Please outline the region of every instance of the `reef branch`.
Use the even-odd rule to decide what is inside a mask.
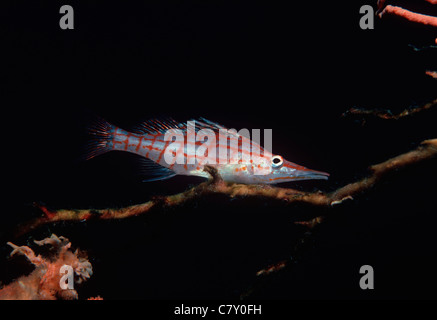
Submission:
[[[435,79],[437,79],[437,71],[434,71],[428,70],[424,72],[426,73],[425,74]]]
[[[380,19],[381,18],[387,14],[391,15],[395,15],[406,19],[413,22],[425,25],[429,25],[435,27],[437,27],[437,17],[435,17],[428,15],[413,12],[403,8],[397,6],[387,5],[379,14]]]
[[[291,267],[301,259],[308,246],[311,246],[312,241],[312,232],[305,232],[302,238],[296,241],[291,250],[291,254],[289,258],[270,265],[256,272],[256,278],[253,284],[248,288],[240,294],[240,300],[244,300],[250,296],[261,288],[266,284],[268,280],[270,275],[280,272],[286,269]],[[319,225],[322,221],[322,217],[318,217],[309,221],[309,225],[303,224],[311,229]],[[300,221],[298,224],[302,224]]]
[[[343,118],[350,115],[374,116],[386,120],[397,120],[401,118],[407,117],[430,109],[437,106],[437,98],[431,102],[425,104],[421,106],[414,107],[406,109],[397,114],[393,114],[390,110],[376,109],[351,108],[342,114]]]
[[[420,13],[413,12],[398,6],[389,5],[385,6],[385,0],[378,0],[377,5],[378,9],[376,13],[381,19],[385,16],[390,15],[397,16],[412,22],[433,27],[437,27],[437,17]],[[424,0],[433,5],[437,5],[437,0]],[[437,44],[437,38],[434,39],[435,43]]]
[[[304,203],[319,207],[335,207],[341,204],[346,200],[352,200],[358,195],[371,189],[385,176],[402,168],[437,156],[437,139],[423,141],[416,149],[370,167],[368,176],[356,182],[348,184],[330,193],[324,193],[320,191],[312,193],[267,185],[248,185],[224,182],[215,168],[206,165],[205,170],[212,176],[209,180],[178,194],[155,198],[147,202],[122,208],[102,209],[86,209],[74,210],[70,209],[50,210],[46,206],[37,205],[45,214],[20,226],[16,232],[16,236],[25,234],[43,225],[63,221],[72,221],[122,219],[141,215],[147,213],[153,209],[160,209],[179,206],[207,195],[219,194],[226,195],[231,198],[242,197],[264,197],[284,202],[289,205],[295,203]]]

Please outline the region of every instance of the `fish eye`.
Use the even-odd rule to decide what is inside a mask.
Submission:
[[[275,156],[273,156],[271,162],[272,160],[272,167],[277,168],[281,166],[282,166],[283,162],[283,158],[281,156],[277,155]]]

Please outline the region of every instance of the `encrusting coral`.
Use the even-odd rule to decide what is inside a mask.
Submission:
[[[7,243],[14,249],[9,256],[20,254],[25,256],[36,268],[28,275],[21,277],[0,289],[0,300],[44,300],[67,299],[78,299],[78,292],[74,289],[62,289],[60,283],[63,274],[60,269],[65,265],[70,266],[74,272],[73,278],[75,284],[79,284],[90,278],[93,273],[92,265],[88,260],[83,251],[76,250],[71,252],[71,244],[67,238],[57,236],[53,233],[50,238],[46,238],[40,241],[34,241],[38,246],[51,245],[51,255],[47,257],[40,255],[36,255],[34,251],[28,246],[18,246],[10,242]]]

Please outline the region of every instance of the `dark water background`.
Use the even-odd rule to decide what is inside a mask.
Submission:
[[[17,239],[12,238],[11,231],[16,225],[41,214],[31,206],[34,201],[44,202],[52,208],[122,207],[148,200],[151,196],[180,192],[203,180],[192,177],[179,177],[160,182],[142,183],[131,155],[111,153],[87,162],[78,161],[87,138],[85,129],[93,113],[125,128],[156,116],[171,116],[181,121],[202,116],[232,128],[273,128],[273,150],[291,161],[332,174],[329,181],[311,181],[282,185],[308,191],[331,191],[364,175],[368,166],[415,148],[421,140],[436,137],[436,110],[398,121],[368,120],[363,126],[359,118],[342,118],[342,113],[351,107],[386,108],[396,111],[428,102],[436,97],[436,81],[424,75],[425,70],[437,70],[436,49],[415,51],[407,45],[429,46],[436,36],[435,30],[404,23],[398,19],[376,20],[375,30],[361,30],[358,23],[360,6],[371,2],[332,3],[294,2],[288,5],[237,1],[205,4],[201,1],[132,3],[100,1],[69,2],[75,10],[75,30],[61,31],[58,26],[60,3],[3,1],[0,15],[3,59],[2,115],[5,196],[0,225],[0,280],[7,283],[29,269],[23,259],[8,259],[10,248],[4,243],[26,244],[54,233],[65,236],[89,254],[96,274],[78,291],[81,298],[100,295],[106,299],[140,298],[237,298],[255,284],[257,271],[293,255],[293,247],[306,230],[293,224],[298,217],[323,215],[323,210],[298,206],[287,207],[261,199],[229,201],[225,198],[204,199],[185,207],[121,221],[69,223],[46,226]],[[436,299],[436,164],[434,160],[407,169],[381,183],[375,190],[338,209],[310,239],[308,247],[297,258],[296,264],[258,284],[250,298],[325,299]],[[375,268],[375,291],[359,289],[359,268],[366,263]]]

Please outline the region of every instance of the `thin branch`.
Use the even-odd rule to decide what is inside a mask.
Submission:
[[[425,74],[435,79],[437,79],[437,71],[434,71],[428,70],[424,72],[426,73]]]
[[[288,266],[288,265],[291,260],[283,260],[258,271],[255,276],[264,276],[281,270]],[[324,217],[320,216],[314,218],[307,221],[297,221],[293,223],[304,226],[311,230],[320,225],[324,221]],[[310,237],[312,233],[306,232],[303,237],[298,240],[295,245],[293,251],[295,255],[299,253],[303,246]]]
[[[395,15],[406,19],[412,22],[430,26],[437,27],[437,17],[432,16],[413,12],[402,8],[397,6],[387,5],[379,14],[380,19],[381,18],[387,14],[391,15]]]
[[[258,291],[267,284],[271,275],[285,270],[290,268],[301,260],[308,248],[312,245],[313,241],[312,232],[305,232],[303,236],[295,242],[291,250],[290,256],[287,260],[282,260],[256,272],[256,278],[253,284],[245,290],[240,294],[240,300],[244,300],[248,298]],[[312,220],[317,222],[313,225],[308,227],[312,228],[318,225],[323,221],[318,217]]]
[[[419,113],[437,106],[437,99],[433,100],[433,101],[417,107],[406,109],[399,113],[393,114],[390,110],[376,109],[351,108],[342,114],[343,117],[350,115],[354,115],[373,116],[383,119],[388,120],[396,120]]]
[[[72,221],[122,219],[146,214],[153,209],[158,209],[181,206],[187,202],[207,195],[218,194],[226,195],[231,198],[240,197],[264,197],[284,202],[288,204],[299,203],[306,203],[318,207],[333,207],[340,204],[346,200],[352,200],[356,196],[373,188],[377,182],[386,175],[399,169],[436,156],[437,152],[437,139],[433,139],[422,142],[416,149],[393,158],[379,164],[374,165],[369,168],[370,174],[361,180],[344,186],[331,193],[316,192],[312,193],[302,192],[297,190],[266,185],[249,185],[224,182],[214,167],[205,166],[205,170],[210,174],[211,179],[181,193],[168,196],[158,197],[144,203],[121,208],[103,209],[84,209],[76,210],[72,209],[50,210],[44,206],[38,205],[44,215],[21,225],[16,232],[16,236],[25,234],[43,225],[63,221]]]
[[[390,5],[385,6],[385,0],[378,0],[377,5],[377,10],[376,14],[381,18],[383,18],[383,16],[390,15],[398,16],[409,21],[416,23],[433,27],[437,27],[437,17],[429,15],[413,12],[408,10],[401,7]],[[424,0],[433,5],[437,5],[437,0]],[[437,37],[433,40],[437,45]]]

